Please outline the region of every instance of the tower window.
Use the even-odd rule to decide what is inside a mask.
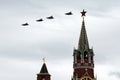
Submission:
[[[84,59],[88,59],[88,54],[85,50],[84,55]]]

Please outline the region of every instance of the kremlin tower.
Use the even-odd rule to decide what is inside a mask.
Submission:
[[[87,12],[83,10],[81,13],[82,15],[83,20],[82,21],[81,31],[79,40],[78,44],[78,48],[76,49],[74,49],[73,56],[73,70],[74,68],[73,72],[73,76],[72,80],[96,80],[94,76],[94,54],[93,49],[91,49],[89,48],[89,44],[87,36],[87,32],[86,31],[84,18],[86,13]]]

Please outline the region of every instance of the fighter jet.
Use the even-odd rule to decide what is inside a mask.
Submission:
[[[71,12],[67,12],[69,13],[65,13],[65,15],[73,15],[73,13]]]
[[[24,24],[21,25],[23,26],[28,26],[29,24],[28,23],[24,23]]]
[[[54,17],[52,16],[50,16],[45,18],[49,19],[54,19]]]
[[[35,20],[38,22],[39,22],[43,21],[42,17],[41,19]]]

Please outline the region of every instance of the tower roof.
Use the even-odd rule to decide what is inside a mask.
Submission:
[[[81,31],[78,45],[78,50],[82,51],[82,52],[86,50],[89,50],[89,44],[86,31],[85,27],[85,23],[84,18],[86,11],[83,10],[83,12],[81,12],[83,20],[82,23]],[[83,16],[83,14],[84,14],[84,15]]]
[[[44,62],[40,71],[40,74],[49,74],[45,63]]]

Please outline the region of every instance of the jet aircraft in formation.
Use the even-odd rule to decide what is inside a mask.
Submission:
[[[74,14],[70,11],[70,12],[64,14],[67,15],[72,15]]]
[[[65,15],[73,15],[73,14],[70,10],[70,12],[65,13]],[[54,19],[54,17],[53,16],[50,16],[46,17],[46,19]],[[36,22],[40,22],[45,21],[41,18],[37,20],[36,21]],[[24,23],[24,24],[21,25],[23,26],[28,26],[29,24],[28,23]]]
[[[21,25],[23,26],[28,26],[29,24],[28,23],[24,23],[24,24]]]
[[[49,19],[54,19],[54,17],[52,16],[50,16],[45,18]]]
[[[43,21],[42,17],[41,19],[35,20],[38,22],[42,22]]]

